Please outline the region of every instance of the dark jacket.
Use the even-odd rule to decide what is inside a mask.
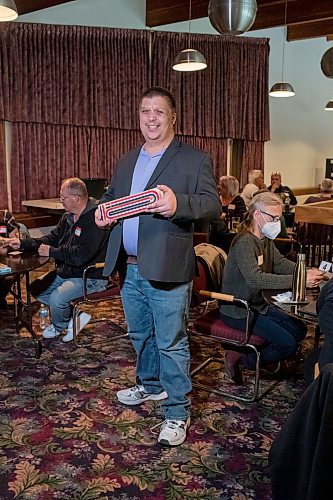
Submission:
[[[276,194],[289,194],[290,200],[290,205],[297,205],[297,200],[292,190],[287,186],[280,185],[274,192]],[[269,192],[270,191],[272,190],[272,186],[270,185],[268,188]]]
[[[48,235],[38,238],[30,238],[23,240],[21,246],[25,249],[36,249],[42,244],[50,245],[50,257],[55,258],[57,274],[63,278],[82,278],[84,269],[90,264],[100,262],[104,262],[105,258],[109,234],[109,230],[102,230],[96,226],[94,216],[97,204],[96,200],[90,198],[86,207],[80,216],[77,222],[74,223],[74,216],[70,213],[65,213],[61,218],[57,226]],[[88,277],[95,278],[103,278],[102,271],[98,269],[90,273]]]
[[[15,229],[19,229],[18,223],[16,221],[12,214],[7,210],[0,210],[0,236],[4,237],[8,237],[13,230]]]
[[[167,185],[176,194],[177,206],[176,212],[172,218],[165,218],[157,214],[142,214],[139,218],[138,249],[138,268],[140,273],[145,279],[163,282],[188,282],[193,279],[196,269],[196,264],[193,243],[193,221],[204,220],[208,221],[218,218],[221,212],[221,206],[213,173],[211,158],[207,153],[174,139],[164,153],[147,184],[145,189],[154,188],[159,184]],[[141,149],[141,146],[128,153],[120,159],[111,181],[110,187],[101,200],[101,203],[128,195],[130,191],[133,174],[137,159]],[[105,274],[110,274],[116,266],[117,260],[121,252],[123,223],[119,221],[111,231],[106,261]]]

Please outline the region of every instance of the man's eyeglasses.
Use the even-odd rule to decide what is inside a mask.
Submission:
[[[71,193],[71,194],[67,196],[63,196],[61,195],[59,196],[59,200],[62,202],[71,197],[71,196],[75,196],[82,197],[79,194],[75,193]]]
[[[271,218],[271,222],[277,222],[282,221],[283,217],[282,215],[280,216],[276,215],[276,216],[266,212],[262,210],[260,210],[261,213],[266,215],[270,217]]]

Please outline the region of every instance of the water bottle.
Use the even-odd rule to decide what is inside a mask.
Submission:
[[[306,255],[302,253],[297,253],[297,260],[293,275],[292,292],[292,301],[304,301],[306,292]]]
[[[286,193],[285,200],[285,212],[288,213],[290,212],[290,201],[291,201],[289,193]]]
[[[47,327],[48,319],[48,311],[47,307],[43,304],[42,303],[40,308],[39,315],[39,321],[41,330],[43,330]]]

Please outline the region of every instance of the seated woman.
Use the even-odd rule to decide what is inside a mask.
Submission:
[[[225,266],[222,285],[222,292],[248,301],[251,308],[251,332],[263,338],[267,343],[261,351],[261,361],[263,365],[274,364],[294,354],[297,348],[297,344],[305,337],[307,330],[306,325],[299,319],[289,316],[280,309],[266,302],[262,294],[262,290],[286,290],[291,289],[295,264],[282,256],[277,249],[272,240],[281,232],[282,203],[281,199],[271,192],[264,192],[254,197],[248,208],[248,213],[232,243]],[[254,353],[244,355],[233,351],[227,351],[225,359],[225,369],[228,376],[237,383],[242,383],[241,362],[250,369],[254,369],[256,357]],[[237,329],[244,330],[246,325],[246,310],[231,304],[222,304],[220,310],[222,320],[229,326]],[[316,286],[323,274],[315,269],[310,269],[307,274],[307,286]]]
[[[216,246],[223,247],[224,239],[225,234],[228,232],[229,227],[232,218],[237,218],[241,221],[243,220],[246,210],[246,206],[243,198],[239,194],[239,181],[233,176],[222,176],[220,179],[219,192],[222,205],[222,213],[220,219],[211,223],[210,227],[209,242]]]

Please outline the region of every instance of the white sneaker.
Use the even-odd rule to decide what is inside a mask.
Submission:
[[[61,333],[61,331],[56,330],[55,326],[53,324],[49,324],[43,331],[42,334],[43,338],[47,338],[48,339],[58,337]]]
[[[163,445],[172,446],[176,446],[181,444],[186,440],[187,430],[190,424],[190,416],[186,421],[182,420],[165,420],[162,425],[160,433],[159,432],[158,442]]]
[[[77,334],[88,324],[92,316],[87,313],[83,312],[82,312],[77,316]],[[65,342],[68,342],[73,340],[73,319],[71,319],[68,325],[67,330],[67,334],[63,336],[62,340]]]
[[[117,392],[117,397],[120,402],[127,405],[135,405],[140,404],[148,400],[158,401],[168,398],[167,392],[163,391],[157,394],[148,393],[142,385],[136,385],[128,389],[121,390]]]

